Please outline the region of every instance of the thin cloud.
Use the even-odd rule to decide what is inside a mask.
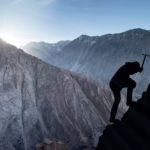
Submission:
[[[57,0],[38,0],[38,3],[42,6],[47,6],[51,4],[53,2]]]
[[[53,2],[57,0],[12,0],[11,3],[11,5],[17,5],[23,3],[21,2],[25,3],[29,3],[33,4],[34,2],[35,6],[37,4],[41,6],[47,6],[51,4]]]
[[[21,3],[22,2],[24,1],[22,0],[13,0],[11,3],[11,5],[16,5]]]

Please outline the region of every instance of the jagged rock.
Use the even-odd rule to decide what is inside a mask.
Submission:
[[[98,145],[96,149],[97,150],[149,150],[150,148],[150,141],[149,143],[150,137],[150,86],[149,84],[147,91],[143,93],[142,98],[138,100],[138,102],[137,103],[133,103],[129,109],[125,114],[121,120],[116,122],[112,125],[108,125],[104,131],[102,136],[100,136]]]
[[[65,144],[60,141],[52,141],[48,139],[44,139],[44,142],[43,143],[36,146],[35,150],[66,150]]]

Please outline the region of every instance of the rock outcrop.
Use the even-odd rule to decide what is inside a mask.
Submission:
[[[34,150],[66,150],[65,145],[65,144],[59,141],[52,141],[48,139],[44,139],[44,142],[42,144],[38,144]]]
[[[129,109],[125,114],[121,120],[122,121],[117,121],[112,125],[108,125],[104,131],[102,136],[100,136],[98,145],[96,149],[97,150],[149,150],[150,148],[150,141],[149,143],[150,137],[150,86],[149,84],[147,91],[143,93],[141,100],[140,98],[137,103],[133,103]]]

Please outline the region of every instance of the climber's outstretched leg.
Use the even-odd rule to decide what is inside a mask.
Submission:
[[[110,122],[114,122],[115,120],[115,116],[116,118],[117,111],[121,98],[120,92],[121,90],[114,87],[110,86],[114,96],[114,102],[111,110],[110,121]]]

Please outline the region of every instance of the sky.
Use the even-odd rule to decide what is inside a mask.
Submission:
[[[150,30],[150,10],[149,8],[150,4],[150,0],[0,0],[0,38],[4,39],[5,41],[14,45],[18,47],[22,46],[32,41],[43,41],[47,42],[52,43],[62,40],[71,40],[78,37],[82,34],[92,35],[101,35],[109,33],[117,33],[125,31],[130,29],[137,28],[141,28],[145,29]]]

